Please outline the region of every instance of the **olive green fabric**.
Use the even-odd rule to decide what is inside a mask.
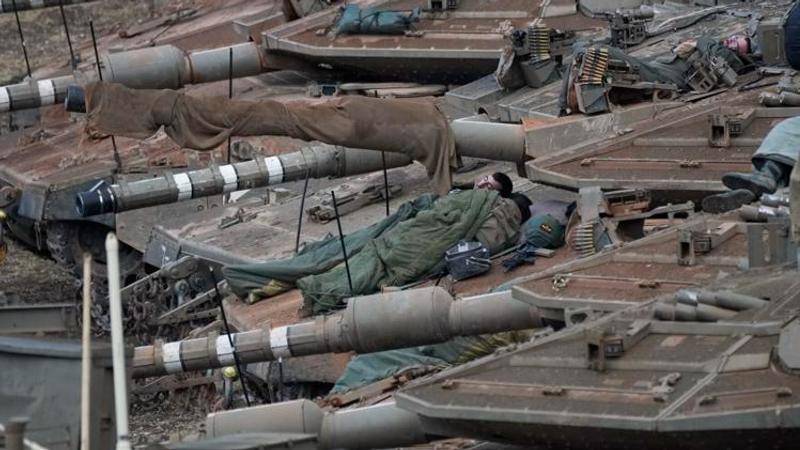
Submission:
[[[475,239],[480,242],[493,254],[497,253],[505,249],[509,243],[517,242],[520,232],[521,212],[515,202],[507,198],[498,197],[493,207],[489,217],[481,226],[476,234]]]
[[[488,335],[469,337],[456,337],[444,343],[389,351],[379,352],[357,356],[350,361],[341,377],[336,382],[331,393],[342,393],[384,379],[412,368],[442,369],[454,365],[463,364],[478,358],[492,353],[498,348],[513,344],[527,341],[531,337],[532,331],[515,331]]]
[[[437,200],[432,208],[419,212],[413,220],[406,220],[379,236],[367,242],[359,252],[348,259],[352,284],[351,292],[345,265],[341,264],[324,273],[307,276],[297,281],[297,286],[302,290],[306,305],[313,313],[321,313],[344,306],[342,300],[351,296],[372,294],[387,286],[400,286],[424,276],[440,265],[445,251],[461,240],[473,240],[484,223],[489,219],[498,196],[497,192],[485,190],[469,190],[450,194]]]
[[[306,245],[298,255],[291,258],[260,263],[228,266],[223,269],[223,274],[233,291],[241,298],[247,298],[252,302],[281,293],[292,288],[297,280],[312,274],[322,273],[334,267],[343,261],[341,244],[338,236],[331,236],[320,241]],[[349,257],[357,255],[369,241],[382,235],[402,222],[415,217],[419,212],[430,209],[434,203],[435,195],[425,194],[414,200],[401,205],[395,213],[370,226],[347,235],[344,240]]]

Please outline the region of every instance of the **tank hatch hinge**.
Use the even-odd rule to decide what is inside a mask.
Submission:
[[[648,334],[650,325],[650,321],[645,319],[638,319],[629,323],[626,330],[622,331],[616,325],[606,329],[598,328],[586,330],[587,350],[587,357],[588,367],[593,370],[600,372],[605,372],[607,359],[615,359],[623,356],[626,350],[631,348]]]
[[[713,147],[731,147],[731,138],[742,135],[755,117],[755,108],[749,108],[741,112],[737,112],[724,109],[717,113],[710,114],[708,118],[710,126],[709,131],[709,145]]]

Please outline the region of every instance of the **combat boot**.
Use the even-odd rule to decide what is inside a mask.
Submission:
[[[711,213],[722,213],[736,209],[744,205],[752,203],[755,199],[755,195],[751,191],[744,189],[735,190],[706,197],[702,201],[702,207],[703,211]]]
[[[722,176],[722,181],[725,186],[732,190],[746,189],[754,194],[756,198],[760,197],[763,193],[774,193],[782,180],[785,179],[787,165],[768,160],[758,170],[748,173],[728,173]]]

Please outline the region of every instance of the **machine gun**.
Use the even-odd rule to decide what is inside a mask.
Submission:
[[[673,99],[677,94],[678,88],[675,84],[653,81],[643,81],[638,68],[623,60],[612,58],[607,47],[590,47],[576,62],[578,71],[576,75],[575,86],[579,110],[585,114],[592,114],[610,111],[612,103],[608,96],[613,88],[623,97],[633,95],[640,97],[644,95],[651,95],[653,101]]]
[[[495,73],[499,83],[505,87],[521,86],[523,82],[532,88],[538,88],[554,80],[557,70],[562,66],[564,57],[572,53],[571,48],[575,41],[575,32],[552,29],[538,20],[530,23],[526,29],[516,29],[506,37],[512,45],[502,55]]]
[[[642,43],[648,36],[646,24],[654,19],[654,12],[652,8],[646,7],[642,7],[639,9],[630,9],[624,10],[618,9],[613,12],[607,12],[600,14],[609,22],[610,34],[610,45],[616,47],[624,49]]]

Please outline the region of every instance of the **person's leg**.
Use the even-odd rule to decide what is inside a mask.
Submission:
[[[773,193],[779,187],[785,186],[788,179],[788,175],[791,171],[792,167],[783,163],[770,159],[753,159],[754,170],[748,173],[728,173],[723,176],[722,181],[725,186],[732,190],[741,189],[745,189],[751,191],[756,197],[760,197],[763,193]]]
[[[792,166],[768,158],[756,157],[753,160],[753,170],[749,172],[738,172],[723,174],[722,183],[732,191],[710,196],[703,199],[702,206],[704,211],[714,213],[720,213],[732,210],[756,200],[764,193],[774,193],[776,189],[787,185]]]

